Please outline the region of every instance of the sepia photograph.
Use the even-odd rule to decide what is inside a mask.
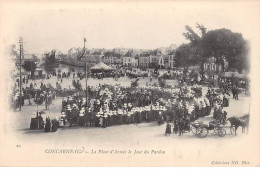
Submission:
[[[117,166],[122,167],[181,166],[192,167],[196,166],[217,167],[251,167],[260,166],[260,139],[259,92],[258,88],[259,76],[260,1],[112,1],[64,1],[60,0],[52,1],[47,0],[33,1],[9,1],[5,0],[0,2],[0,56],[1,60],[0,125],[0,166],[57,166],[61,167],[72,166]]]

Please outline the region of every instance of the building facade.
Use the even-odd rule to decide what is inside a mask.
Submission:
[[[101,52],[94,52],[88,55],[87,56],[87,62],[92,64],[96,64],[102,61],[104,57],[103,53]]]
[[[139,63],[138,64],[140,68],[149,68],[150,66],[150,54],[146,54],[148,55],[140,55],[139,58]]]
[[[168,58],[168,68],[174,68],[175,67],[176,59],[176,55],[174,54],[176,54],[174,50],[173,52],[169,53]]]
[[[207,59],[207,61],[203,63],[203,68],[205,72],[220,73],[227,70],[228,66],[228,62],[226,61],[225,57],[221,57],[221,61],[220,59],[218,62],[216,57],[209,57],[211,58]]]

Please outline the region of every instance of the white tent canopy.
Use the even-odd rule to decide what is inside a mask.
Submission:
[[[107,65],[102,62],[100,62],[94,66],[89,69],[92,70],[114,70],[114,68],[111,68],[111,67]]]

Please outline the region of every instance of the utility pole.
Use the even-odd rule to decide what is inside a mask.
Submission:
[[[19,38],[20,50],[19,65],[20,78],[19,82],[21,83],[19,83],[20,87],[19,85],[20,90],[19,101],[19,111],[21,111],[21,106],[22,98],[21,94],[22,88],[22,81],[21,68],[22,62],[21,61],[23,53],[23,41],[22,37]]]
[[[86,81],[85,79],[86,83],[86,93],[85,91],[86,96],[87,108],[88,106],[88,88],[87,81],[88,77],[87,64],[87,55],[85,55],[85,43],[86,43],[86,38],[84,38],[84,46],[83,50],[84,54],[82,54],[86,56],[85,57],[85,75]]]

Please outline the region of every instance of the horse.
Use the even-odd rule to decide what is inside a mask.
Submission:
[[[250,116],[251,115],[247,114],[239,118],[242,120],[243,127],[242,125],[242,133],[245,133],[245,128],[247,128],[247,134],[248,132],[249,124],[249,120]]]
[[[249,120],[249,115],[245,115],[241,117],[231,117],[226,120],[229,121],[231,125],[230,128],[231,134],[232,132],[232,128],[235,127],[235,134],[236,136],[236,132],[239,126],[243,127],[242,128],[242,133],[246,132],[245,131],[245,128],[247,128],[247,132],[248,132]]]

